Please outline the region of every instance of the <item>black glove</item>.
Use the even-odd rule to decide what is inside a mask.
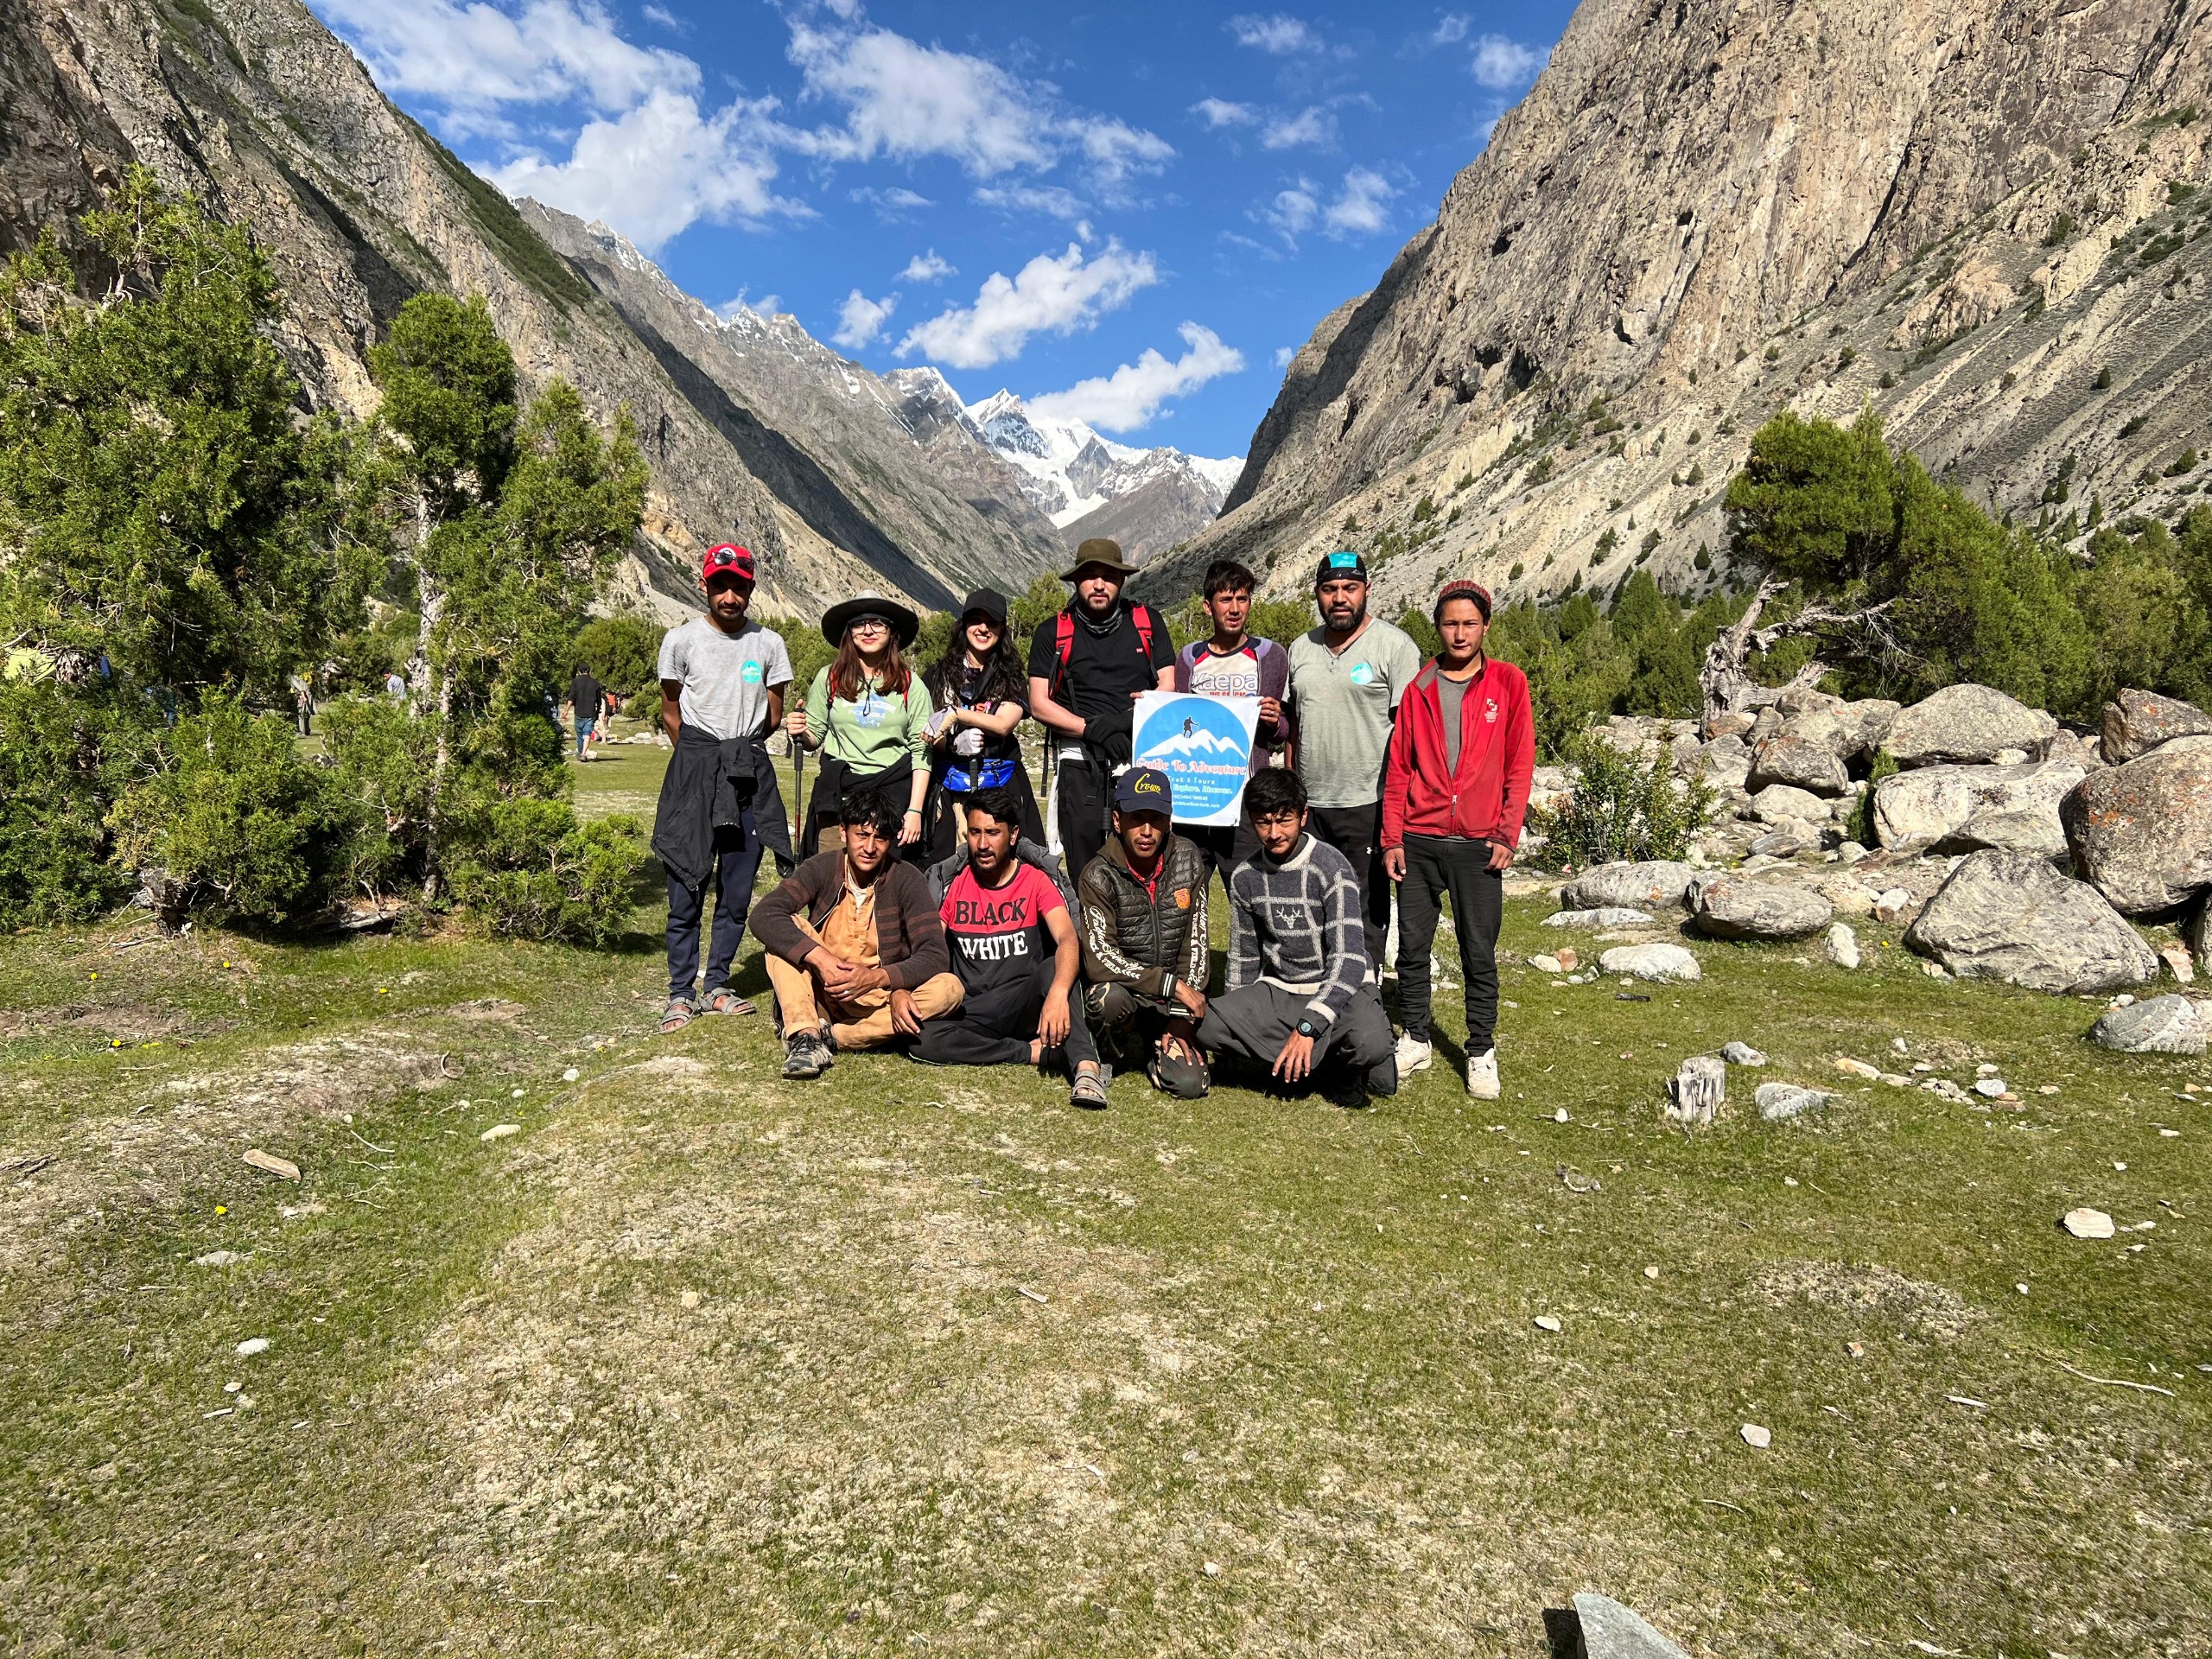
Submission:
[[[1134,712],[1133,706],[1130,709],[1094,717],[1084,722],[1084,735],[1086,741],[1103,747],[1109,747],[1116,739],[1127,743],[1132,740]]]

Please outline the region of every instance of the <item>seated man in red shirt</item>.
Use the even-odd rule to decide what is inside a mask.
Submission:
[[[1501,1088],[1494,1044],[1498,990],[1495,951],[1502,913],[1502,877],[1517,847],[1532,780],[1535,737],[1527,680],[1515,664],[1488,658],[1482,648],[1491,619],[1491,596],[1479,583],[1462,579],[1444,586],[1432,612],[1442,645],[1438,657],[1421,669],[1401,701],[1389,745],[1379,835],[1385,871],[1398,884],[1400,1006],[1404,1031],[1396,1052],[1401,1077],[1431,1065],[1431,956],[1443,894],[1450,893],[1465,985],[1467,1093],[1477,1098],[1497,1099]]]
[[[957,1009],[926,1022],[912,1050],[912,1058],[928,1064],[979,1065],[1027,1063],[1071,1069],[1075,1105],[1102,1109],[1107,1103],[1106,1080],[1074,988],[1082,953],[1066,896],[1051,874],[1018,852],[1022,804],[1009,789],[988,788],[971,792],[965,804],[967,861],[946,887],[939,911],[964,995]]]

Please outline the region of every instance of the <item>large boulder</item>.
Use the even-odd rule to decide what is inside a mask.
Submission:
[[[1681,906],[1695,872],[1687,864],[1668,861],[1617,861],[1592,867],[1567,885],[1561,903],[1569,909],[1617,907],[1648,908]]]
[[[2185,702],[2141,690],[2122,690],[2103,710],[2100,747],[2102,757],[2108,765],[2119,766],[2139,758],[2162,744],[2177,737],[2212,734],[2212,715]]]
[[[1807,791],[1791,785],[1774,784],[1759,790],[1751,799],[1750,808],[1754,816],[1762,823],[1778,823],[1790,820],[1817,822],[1826,819],[1831,812],[1828,801]]]
[[[1825,741],[1800,733],[1794,724],[1760,745],[1753,758],[1745,785],[1756,792],[1771,785],[1786,785],[1826,798],[1842,794],[1851,781],[1844,761]],[[1823,717],[1827,724],[1833,725],[1833,720]]]
[[[2001,692],[1973,683],[1948,686],[1896,715],[1881,744],[1903,768],[1947,763],[1988,763],[2007,750],[2020,749],[2031,756],[2041,756],[2057,731],[2057,721],[2047,713],[2029,708]]]
[[[2051,832],[2064,839],[2058,825],[2057,804],[2086,775],[2082,767],[2070,761],[2048,760],[2009,766],[1939,765],[1897,773],[1875,785],[1872,820],[1878,838],[1884,847],[1929,846],[1948,840],[1973,821],[2024,812],[2047,817]]]
[[[1986,849],[2030,853],[2063,864],[2069,861],[2069,851],[2056,811],[2054,807],[1980,813],[1936,843],[1934,850],[1944,854],[1961,854]]]
[[[1824,897],[1804,889],[1748,880],[1735,875],[1714,874],[1703,877],[1691,889],[1690,902],[1700,931],[1714,937],[1736,939],[1782,940],[1800,938],[1825,929],[1833,918],[1833,909]]]
[[[2200,1054],[2206,1051],[2207,1034],[2202,1019],[2189,997],[2169,994],[2107,1011],[2096,1020],[2088,1035],[2097,1045],[2120,1052]]]
[[[2151,914],[2179,906],[2212,884],[2212,735],[2177,737],[2134,760],[2088,775],[2063,798],[2059,812],[2076,866],[2119,911],[2132,915]]]
[[[1649,925],[1656,919],[1650,914],[1637,908],[1609,906],[1593,908],[1561,910],[1547,916],[1541,925],[1550,927],[1590,931]]]
[[[1692,953],[1681,945],[1663,942],[1656,942],[1643,944],[1616,947],[1604,951],[1599,957],[1599,969],[1610,975],[1621,975],[1655,981],[1696,982],[1701,978],[1700,966]]]
[[[2092,887],[2065,876],[2047,860],[2034,854],[1986,850],[1965,857],[1922,910],[1905,935],[1907,944],[1959,976],[1993,978],[2046,993],[2101,993],[2149,982],[2157,976],[2158,960],[2147,944]]]

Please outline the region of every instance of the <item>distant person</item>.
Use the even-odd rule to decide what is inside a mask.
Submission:
[[[1070,868],[1080,871],[1096,856],[1108,838],[1113,772],[1132,759],[1135,699],[1144,691],[1171,690],[1173,683],[1174,646],[1165,619],[1154,607],[1122,601],[1122,588],[1135,569],[1111,539],[1092,537],[1078,545],[1075,563],[1061,577],[1075,588],[1071,601],[1033,639],[1028,665],[1030,711],[1053,735],[1058,752],[1058,834]]]
[[[787,867],[792,856],[776,770],[763,741],[779,720],[792,671],[783,637],[748,618],[756,566],[748,550],[724,543],[707,550],[701,570],[708,613],[667,631],[658,658],[663,728],[674,747],[662,782],[652,843],[666,873],[669,911],[666,936],[671,992],[660,1026],[664,1033],[682,1029],[703,1007],[714,1014],[749,1014],[754,1007],[728,985],[765,845]],[[716,893],[702,1003],[698,993],[699,940],[707,887]]]
[[[1212,696],[1257,698],[1260,707],[1249,770],[1254,775],[1271,766],[1274,748],[1286,733],[1282,703],[1288,686],[1289,660],[1287,652],[1273,639],[1252,636],[1247,628],[1257,579],[1243,563],[1227,560],[1213,562],[1205,573],[1203,593],[1211,626],[1211,637],[1185,646],[1177,657],[1173,690]],[[1240,813],[1240,822],[1235,825],[1185,826],[1179,832],[1200,849],[1225,887],[1231,869],[1257,849],[1248,817]],[[1194,723],[1185,721],[1186,736]]]
[[[1155,1089],[1185,1098],[1201,1098],[1209,1088],[1209,1073],[1195,1031],[1208,1008],[1205,990],[1209,973],[1208,861],[1201,848],[1172,827],[1172,781],[1158,768],[1133,766],[1116,781],[1113,836],[1079,875],[1086,1007],[1096,1032],[1142,1055],[1147,1075]]]
[[[384,680],[384,694],[396,705],[404,709],[408,703],[408,686],[404,678],[397,670],[389,671]]]
[[[1490,592],[1472,581],[1454,581],[1441,589],[1432,613],[1441,642],[1439,656],[1418,674],[1398,707],[1382,795],[1382,840],[1385,872],[1398,884],[1400,1009],[1404,1033],[1396,1049],[1401,1077],[1431,1065],[1431,959],[1443,895],[1450,894],[1465,989],[1467,1093],[1491,1100],[1501,1093],[1494,1039],[1499,993],[1495,953],[1502,914],[1502,879],[1518,844],[1532,780],[1535,743],[1528,683],[1517,666],[1489,658],[1483,649],[1492,611]]]
[[[303,739],[312,735],[312,721],[315,708],[311,680],[303,673],[296,672],[289,677],[289,685],[294,698],[297,735]]]
[[[1076,992],[1082,955],[1071,903],[1057,872],[1020,855],[1021,804],[1011,790],[987,787],[965,797],[967,854],[946,886],[939,911],[963,995],[957,1008],[925,1020],[910,1056],[921,1063],[950,1065],[1032,1065],[1067,1071],[1074,1105],[1101,1109],[1108,1103],[1107,1084]]]
[[[1323,556],[1316,576],[1315,598],[1322,625],[1294,641],[1288,652],[1297,769],[1310,794],[1310,832],[1345,855],[1357,881],[1369,957],[1380,964],[1387,937],[1389,890],[1379,864],[1380,796],[1391,723],[1400,699],[1421,664],[1421,652],[1410,638],[1392,625],[1368,615],[1369,574],[1362,555],[1339,550]]]
[[[1341,853],[1310,833],[1305,788],[1297,774],[1287,769],[1269,769],[1249,780],[1245,791],[1260,851],[1233,871],[1230,880],[1230,943],[1224,989],[1211,997],[1196,1035],[1201,1046],[1265,1068],[1283,1084],[1294,1087],[1325,1077],[1332,1093],[1359,1097],[1395,1095],[1398,1084],[1390,1023],[1382,1004],[1360,922],[1358,890],[1350,864]]]
[[[924,678],[935,707],[929,734],[935,806],[931,819],[928,856],[932,865],[963,849],[966,843],[965,803],[983,789],[1012,791],[1020,809],[1020,836],[1041,844],[1046,834],[1016,731],[1028,715],[1028,689],[1023,665],[1012,641],[1007,599],[994,589],[983,588],[969,594],[955,624],[951,643]]]
[[[805,860],[759,905],[755,925],[765,949],[785,1054],[782,1076],[795,1080],[815,1077],[831,1065],[836,1052],[875,1047],[920,1035],[926,1022],[959,1007],[964,991],[953,972],[937,901],[919,868],[893,860],[900,816],[894,800],[873,791],[850,791],[842,798],[839,846]]]
[[[569,690],[570,713],[575,730],[575,755],[579,762],[589,760],[588,743],[599,721],[606,694],[586,664],[577,664]]]
[[[837,651],[833,662],[817,672],[803,709],[792,710],[785,723],[794,742],[823,753],[822,763],[801,832],[800,857],[810,857],[842,823],[842,804],[847,794],[883,795],[905,803],[893,841],[893,859],[911,846],[921,858],[924,810],[930,779],[925,738],[934,708],[930,691],[901,655],[918,632],[918,620],[912,608],[871,591],[830,607],[820,626],[826,641]]]

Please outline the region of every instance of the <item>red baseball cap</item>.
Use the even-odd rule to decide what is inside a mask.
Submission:
[[[732,543],[721,543],[709,548],[704,556],[702,569],[702,586],[719,575],[731,575],[740,577],[750,585],[757,580],[753,556],[747,548]]]

